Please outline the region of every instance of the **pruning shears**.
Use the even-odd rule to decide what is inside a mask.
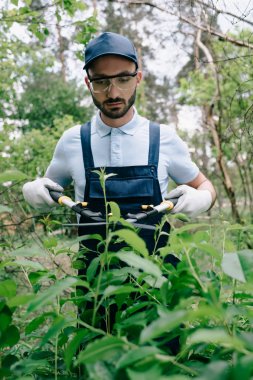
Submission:
[[[88,203],[79,201],[75,202],[69,197],[60,192],[54,191],[49,189],[50,195],[55,202],[61,205],[66,206],[71,209],[76,213],[82,216],[91,221],[90,223],[70,224],[63,224],[66,226],[92,226],[105,225],[106,223],[105,218],[101,212],[97,212],[93,211],[88,208]],[[128,213],[126,216],[125,220],[130,223],[139,228],[146,229],[150,229],[155,230],[155,226],[143,224],[140,224],[139,222],[157,214],[171,211],[177,203],[178,198],[163,200],[159,205],[141,205],[142,210],[136,214]]]

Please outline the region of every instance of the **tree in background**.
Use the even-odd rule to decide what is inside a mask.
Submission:
[[[90,108],[84,105],[84,100],[87,94],[83,83],[78,85],[76,80],[63,80],[61,72],[54,72],[47,68],[46,60],[34,61],[27,69],[28,74],[22,84],[23,90],[15,104],[16,111],[12,115],[14,119],[23,120],[24,124],[23,129],[25,131],[33,129],[50,128],[54,126],[54,119],[58,119],[68,115],[72,116],[74,123],[79,123],[87,119],[90,114]]]
[[[79,86],[73,78],[69,57],[70,38],[78,53],[82,50],[84,45],[96,31],[96,18],[87,14],[88,8],[82,1],[74,0],[59,2],[49,2],[41,0],[34,0],[29,2],[22,3],[18,1],[7,2],[0,7],[0,18],[1,22],[0,33],[1,42],[0,73],[2,83],[0,95],[1,104],[0,117],[2,117],[2,124],[8,124],[8,131],[18,129],[19,134],[35,128],[51,128],[54,124],[54,119],[62,118],[66,115],[72,116],[74,123],[81,122],[90,116],[89,108],[85,103],[86,94],[83,86]],[[22,32],[27,36],[26,42],[22,42]],[[20,28],[21,36],[13,31]],[[64,28],[65,34],[61,33]]]
[[[96,31],[96,18],[88,14],[87,6],[81,1],[77,0],[58,2],[52,1],[34,0],[21,6],[19,1],[13,1],[11,5],[2,5],[0,9],[2,58],[0,62],[2,81],[5,85],[2,94],[2,118],[8,117],[20,119],[30,119],[36,129],[41,122],[46,126],[48,120],[52,124],[52,112],[55,105],[55,117],[61,117],[63,113],[73,115],[74,120],[84,117],[79,103],[85,96],[84,90],[81,92],[75,82],[70,80],[73,76],[70,56],[75,54],[71,49],[75,45],[75,51],[80,54],[84,45]],[[22,36],[13,33],[18,28],[26,37],[27,42],[22,42]],[[45,107],[43,114],[43,109],[38,109],[38,101],[41,108]],[[10,111],[3,113],[3,108]],[[47,96],[49,101],[46,105]]]
[[[5,212],[6,206],[15,208],[15,213],[7,218],[15,224],[19,224],[24,219],[21,190],[22,181],[44,175],[45,170],[49,163],[56,143],[63,132],[75,124],[83,122],[89,118],[91,112],[84,86],[78,85],[72,70],[73,55],[77,54],[74,59],[80,58],[84,46],[95,33],[97,22],[95,17],[83,2],[77,0],[51,1],[37,0],[22,2],[18,1],[4,2],[0,7],[0,73],[1,87],[0,96],[0,163],[2,175],[0,181],[0,190],[2,209],[0,206],[0,212]],[[80,67],[84,64],[80,60]]]

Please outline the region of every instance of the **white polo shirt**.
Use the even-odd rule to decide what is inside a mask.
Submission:
[[[145,118],[139,115],[135,110],[134,115],[131,121],[119,128],[112,128],[106,125],[101,119],[99,111],[91,120],[91,146],[95,167],[148,165],[149,137],[149,121]],[[83,161],[80,133],[80,124],[67,130],[62,136],[58,142],[51,162],[46,172],[45,176],[60,184],[63,188],[73,182],[75,190],[75,196],[76,200],[83,200],[85,185],[85,171]],[[186,145],[177,134],[174,126],[161,124],[160,129],[160,148],[158,170],[158,178],[163,198],[167,193],[169,178],[171,178],[178,184],[183,184],[191,181],[197,177],[199,170],[197,166],[192,161],[188,149]]]

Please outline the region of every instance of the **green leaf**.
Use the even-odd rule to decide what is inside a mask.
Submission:
[[[149,366],[148,370],[144,371],[145,370],[139,371],[135,371],[131,369],[128,369],[126,370],[128,377],[129,380],[156,380],[154,379],[160,380],[164,380],[162,376],[161,378],[162,369],[161,366],[160,366],[156,364],[151,367]],[[169,376],[169,378],[173,378],[171,377]]]
[[[232,374],[234,379],[237,379],[250,380],[252,376],[253,364],[252,359],[252,355],[250,352],[247,356],[246,352],[240,359],[238,357],[238,359],[233,366],[233,370]]]
[[[110,173],[105,175],[104,174],[104,178],[105,182],[108,178],[118,175],[115,173]]]
[[[220,345],[225,347],[229,347],[235,349],[240,350],[244,349],[244,345],[242,341],[236,337],[231,336],[224,330],[220,328],[205,329],[200,328],[195,332],[189,336],[188,335],[187,341],[187,345],[192,345],[200,343],[211,344],[209,343]]]
[[[237,254],[239,258],[244,275],[248,283],[249,282],[253,282],[253,275],[252,271],[253,263],[253,250],[247,249],[239,251],[238,250]]]
[[[80,242],[87,240],[92,239],[96,240],[101,241],[103,240],[102,236],[98,234],[90,234],[88,235],[80,236],[72,241],[70,243],[70,247],[71,247],[77,243]]]
[[[240,333],[240,337],[243,341],[244,342],[247,349],[251,351],[253,350],[253,333],[249,331],[241,331]]]
[[[20,171],[16,170],[8,170],[0,174],[0,183],[2,183],[10,181],[21,181],[27,179],[27,175],[26,175]]]
[[[22,359],[16,362],[12,367],[12,373],[16,374],[16,370],[19,373],[26,374],[35,372],[39,369],[38,368],[41,370],[42,368],[48,372],[49,364],[46,360],[35,360],[28,358],[22,360]],[[23,377],[21,376],[17,378],[20,380],[22,379],[20,378],[28,380],[26,376]],[[34,379],[34,375],[32,378]]]
[[[161,352],[157,347],[151,346],[147,346],[149,347],[139,347],[128,352],[123,355],[122,356],[119,361],[118,360],[117,367],[118,369],[127,367],[135,363],[140,360],[147,358],[149,356],[153,356],[156,354],[162,353]]]
[[[111,201],[109,202],[108,203],[110,207],[110,210],[112,214],[113,217],[119,219],[121,214],[120,213],[120,209],[117,203]]]
[[[100,257],[95,257],[97,258],[94,258],[88,267],[86,275],[87,275],[87,279],[90,284],[91,280],[95,277],[99,263],[100,263]]]
[[[100,361],[90,364],[85,365],[87,372],[87,379],[94,380],[115,380],[115,368],[112,368],[108,363]]]
[[[15,267],[16,265],[17,264],[13,261],[5,260],[4,262],[3,260],[0,264],[0,269],[4,268],[8,266],[8,267],[10,266],[11,268],[11,266]]]
[[[48,249],[57,247],[58,243],[58,241],[55,237],[51,237],[49,238],[44,240],[43,243],[44,247]]]
[[[31,321],[29,323],[26,327],[25,329],[25,333],[26,335],[31,333],[37,329],[41,324],[43,324],[48,317],[53,316],[53,313],[45,313],[35,318]]]
[[[144,275],[143,274],[142,279],[153,288],[161,289],[159,288],[161,288],[163,284],[167,282],[167,279],[164,277],[163,276],[154,278],[153,276],[149,275]]]
[[[0,282],[0,296],[8,298],[15,296],[16,294],[17,285],[16,284],[13,280],[9,279],[5,280]]]
[[[18,6],[18,4],[19,0],[11,0],[11,3],[16,6]]]
[[[164,334],[166,332],[168,332],[174,329],[179,326],[185,320],[188,313],[187,311],[179,310],[177,311],[173,311],[166,313],[166,317],[165,315],[160,318],[159,318],[142,330],[140,337],[140,344],[145,343]]]
[[[205,244],[210,241],[210,233],[208,231],[204,230],[199,230],[201,231],[196,231],[193,236],[193,239],[194,243],[198,244],[199,243]]]
[[[225,253],[222,260],[222,268],[225,274],[231,277],[236,280],[238,280],[242,282],[246,282],[246,281],[242,267],[238,256],[237,253]]]
[[[173,219],[174,218],[184,222],[190,222],[190,218],[186,215],[182,213],[177,213],[173,215]]]
[[[2,333],[0,343],[0,347],[11,347],[13,346],[19,341],[20,337],[19,331],[17,327],[15,325],[11,325]]]
[[[73,359],[74,358],[77,351],[77,350],[85,337],[87,336],[87,330],[85,329],[80,329],[69,343],[64,352],[64,356],[67,369],[69,370]]]
[[[209,244],[205,243],[195,243],[196,247],[205,252],[209,254],[213,257],[219,260],[220,259],[221,259],[222,254],[217,250],[216,249],[216,248]]]
[[[195,229],[199,229],[204,227],[207,228],[207,226],[210,230],[210,225],[206,223],[191,223],[193,224],[188,224],[179,228],[178,228],[174,231],[177,235],[182,233],[183,232],[190,231]]]
[[[0,313],[0,322],[1,320],[0,327],[0,331],[1,333],[6,330],[11,323],[12,319],[12,313],[8,306],[7,307],[5,304]]]
[[[126,252],[119,252],[113,256],[118,258],[122,261],[135,268],[137,268],[141,270],[146,273],[158,278],[162,277],[162,273],[159,267],[155,264],[149,259],[143,258],[132,252],[124,251]]]
[[[5,356],[3,355],[1,359],[2,359],[1,361],[0,378],[3,379],[4,379],[3,373],[2,371],[6,370],[10,373],[8,375],[12,374],[11,373],[10,369],[13,364],[17,361],[18,361],[18,357],[12,354],[8,354]],[[7,372],[6,374],[6,379],[7,377]]]
[[[228,231],[236,231],[234,230],[242,231],[246,230],[251,229],[253,228],[253,225],[249,225],[247,226],[239,224],[233,224],[235,225],[230,225],[225,229]]]
[[[111,236],[117,236],[122,239],[131,247],[136,251],[142,254],[143,256],[148,257],[149,254],[145,244],[144,240],[139,237],[137,233],[131,230],[127,229],[122,229],[112,233]]]
[[[115,352],[120,352],[128,348],[127,342],[120,338],[114,337],[107,337],[107,336],[103,338],[95,341],[89,344],[85,350],[80,353],[77,360],[77,364],[85,364],[94,363],[97,361],[110,359]]]
[[[252,271],[253,261],[253,250],[242,250],[235,253],[225,253],[223,257],[222,264],[222,268],[224,272],[229,276],[233,278],[242,282],[253,282],[253,275]]]
[[[27,311],[27,313],[29,313],[37,310],[41,308],[46,305],[50,304],[54,298],[58,296],[65,290],[77,284],[77,279],[72,277],[68,277],[66,278],[58,281],[43,292],[36,295],[34,300],[32,300],[28,306]]]
[[[63,316],[59,315],[53,322],[53,323],[48,330],[44,335],[40,343],[40,348],[44,346],[49,340],[57,335],[64,327],[68,322]]]
[[[49,279],[55,280],[56,279],[55,275],[51,273],[46,271],[47,270],[42,270],[44,271],[40,271],[30,272],[28,276],[28,277],[32,285],[34,285],[40,283],[44,279],[48,280]]]
[[[7,303],[10,308],[24,305],[28,303],[28,302],[34,298],[34,294],[20,294],[22,295],[17,295],[17,296],[10,299],[9,299]]]
[[[204,367],[204,369],[200,376],[199,375],[198,380],[204,380],[208,379],[209,380],[227,380],[231,379],[229,371],[230,370],[228,362],[220,360],[214,360],[214,361]]]
[[[127,294],[134,292],[138,292],[141,290],[138,288],[134,288],[136,287],[126,285],[120,286],[109,285],[103,292],[103,295],[106,297],[108,297],[112,295],[116,295],[128,293]]]

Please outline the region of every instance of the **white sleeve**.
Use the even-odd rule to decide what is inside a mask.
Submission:
[[[50,164],[46,171],[45,176],[45,177],[49,178],[63,187],[65,187],[71,183],[72,181],[72,177],[71,172],[69,168],[67,156],[65,152],[66,144],[65,134],[63,134],[57,144]]]
[[[161,159],[165,164],[166,170],[166,174],[174,181],[178,184],[185,184],[191,181],[196,178],[199,172],[198,166],[192,161],[188,148],[186,144],[178,135],[174,126],[161,124],[161,136],[160,155]]]
[[[188,148],[185,142],[175,133],[171,142],[170,146],[171,152],[170,150],[169,167],[169,176],[178,184],[185,184],[195,179],[199,173],[199,169],[196,164],[192,160]]]

